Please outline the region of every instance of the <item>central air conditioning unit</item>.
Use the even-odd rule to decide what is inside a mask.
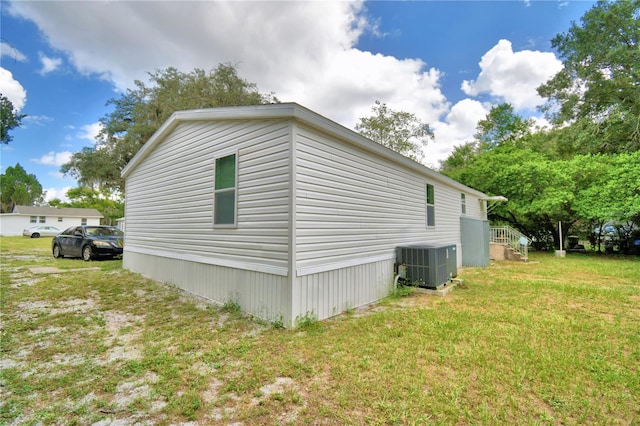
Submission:
[[[456,244],[432,244],[430,245],[413,245],[396,247],[396,263],[399,265],[404,265],[403,271],[406,275],[404,279],[413,285],[430,289],[437,289],[449,283],[451,279],[457,276],[457,269]]]

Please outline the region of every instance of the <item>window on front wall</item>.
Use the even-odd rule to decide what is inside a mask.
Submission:
[[[58,217],[58,222],[63,222],[63,218],[62,217]]]
[[[30,216],[30,223],[37,223],[38,217],[36,216]]]
[[[466,195],[463,193],[461,193],[461,210],[462,214],[466,214]]]
[[[237,182],[237,166],[236,153],[215,159],[214,205],[214,225],[236,225],[236,204]]]
[[[46,223],[46,217],[44,216],[40,216],[39,219],[39,223]]]
[[[435,201],[434,186],[427,183],[425,191],[425,203],[426,225],[428,227],[435,227]]]
[[[87,225],[87,218],[81,218],[81,225]]]

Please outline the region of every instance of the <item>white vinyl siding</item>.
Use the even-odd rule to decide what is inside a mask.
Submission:
[[[22,235],[23,230],[38,224],[41,219],[45,223],[55,226],[62,230],[70,226],[76,226],[81,224],[81,218],[84,217],[87,221],[87,225],[99,225],[101,216],[100,212],[94,209],[73,208],[36,207],[34,206],[16,206],[16,211],[9,213],[2,213],[0,216],[0,235],[6,236],[17,235]]]
[[[21,235],[23,230],[37,225],[37,216],[36,218],[36,222],[31,222],[31,216],[26,216],[18,215],[11,213],[4,213],[0,219],[0,235],[4,236]],[[58,216],[46,216],[47,223],[61,230],[63,230],[70,226],[81,224],[81,219],[78,217],[64,217],[62,222],[58,222]],[[87,223],[89,225],[100,225],[100,218],[88,218]]]
[[[468,217],[486,220],[487,219],[486,212],[484,209],[485,202],[480,200],[476,195],[465,194],[465,211],[464,216]]]
[[[126,209],[127,231],[125,238],[126,249],[140,253],[161,252],[168,256],[185,259],[197,259],[216,265],[232,265],[241,269],[258,270],[286,275],[287,271],[289,126],[287,121],[270,120],[238,121],[229,120],[212,122],[188,122],[179,124],[170,135],[160,143],[128,177],[126,189]],[[213,227],[213,211],[214,189],[213,184],[214,158],[232,151],[237,153],[237,225],[233,229]]]
[[[296,236],[297,274],[301,276],[341,267],[395,258],[395,246],[416,243],[448,243],[459,244],[459,191],[433,180],[435,197],[438,201],[435,212],[439,219],[436,227],[425,229],[425,177],[396,163],[302,126],[298,126],[299,132],[297,143],[297,193]],[[456,214],[444,214],[448,211]]]

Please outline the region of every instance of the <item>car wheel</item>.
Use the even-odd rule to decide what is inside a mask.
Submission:
[[[82,256],[83,260],[88,261],[90,261],[92,258],[92,253],[91,248],[89,245],[85,245],[82,250]]]
[[[58,258],[62,257],[59,245],[57,244],[53,246],[53,256],[54,258]]]
[[[40,236],[40,234],[38,233],[32,233],[31,236],[31,238],[39,238]]]

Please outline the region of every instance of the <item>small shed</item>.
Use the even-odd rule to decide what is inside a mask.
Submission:
[[[54,226],[63,230],[71,226],[78,225],[99,225],[103,216],[98,210],[90,208],[65,208],[16,205],[11,213],[4,213],[0,215],[0,231],[2,236],[13,236],[22,235],[23,230],[35,226],[44,224]]]
[[[387,296],[393,287],[396,246],[412,244],[455,244],[458,253],[457,266],[463,266],[463,259],[472,258],[477,265],[479,256],[464,256],[466,240],[470,249],[488,253],[488,223],[486,219],[486,195],[440,174],[295,103],[265,105],[219,108],[174,112],[121,172],[126,183],[124,267],[220,303],[234,302],[253,315],[292,326],[305,315],[323,319]]]

